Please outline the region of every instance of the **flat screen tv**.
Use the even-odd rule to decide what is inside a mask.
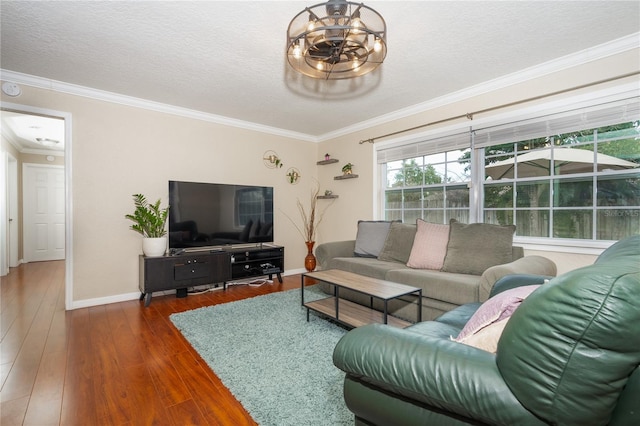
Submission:
[[[273,223],[273,187],[175,181],[169,181],[169,221],[168,228],[170,249],[195,249],[233,245],[274,242]]]

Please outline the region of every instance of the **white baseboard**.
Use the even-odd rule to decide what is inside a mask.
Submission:
[[[80,300],[72,302],[70,309],[71,310],[96,306],[120,302],[135,300],[140,298],[141,293],[139,292],[129,293],[97,298]],[[297,269],[284,272],[282,275],[286,276],[300,274],[307,272],[306,269]],[[175,294],[175,290],[154,292],[154,296]],[[196,286],[197,288],[202,286]]]
[[[136,292],[98,298],[73,301],[72,302],[69,310],[71,310],[90,307],[114,303],[140,299],[140,291]]]

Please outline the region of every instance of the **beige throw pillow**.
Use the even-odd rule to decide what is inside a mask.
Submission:
[[[507,317],[484,328],[478,332],[465,338],[458,342],[492,353],[496,353],[497,349],[497,345],[503,331],[510,317]]]
[[[430,223],[418,218],[416,233],[407,266],[418,269],[423,269],[440,270],[443,266],[449,238],[449,225]]]

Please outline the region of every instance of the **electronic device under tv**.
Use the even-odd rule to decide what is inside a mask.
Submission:
[[[269,243],[274,242],[273,225],[273,187],[176,181],[169,181],[169,219],[168,223],[169,245],[170,250],[195,250],[237,245]]]

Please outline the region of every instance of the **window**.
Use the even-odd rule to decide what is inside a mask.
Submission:
[[[486,179],[484,183],[484,222],[500,224],[515,223],[518,236],[563,238],[591,240],[617,240],[640,231],[640,122],[635,121],[506,144],[490,146],[483,149]]]
[[[382,208],[386,219],[414,223],[417,218],[436,223],[446,223],[453,218],[466,223],[480,221],[498,224],[516,224],[516,236],[525,238],[585,240],[617,240],[640,232],[640,99],[635,95],[618,101],[541,115],[516,121],[493,124],[487,122],[463,133],[422,140],[416,143],[379,149],[378,156],[382,177]]]
[[[390,220],[400,220],[406,223],[415,223],[416,219],[420,218],[430,222],[445,223],[454,218],[462,222],[468,222],[470,204],[468,184],[470,180],[470,149],[463,149],[416,157],[385,163],[386,176],[385,193],[385,219]]]

